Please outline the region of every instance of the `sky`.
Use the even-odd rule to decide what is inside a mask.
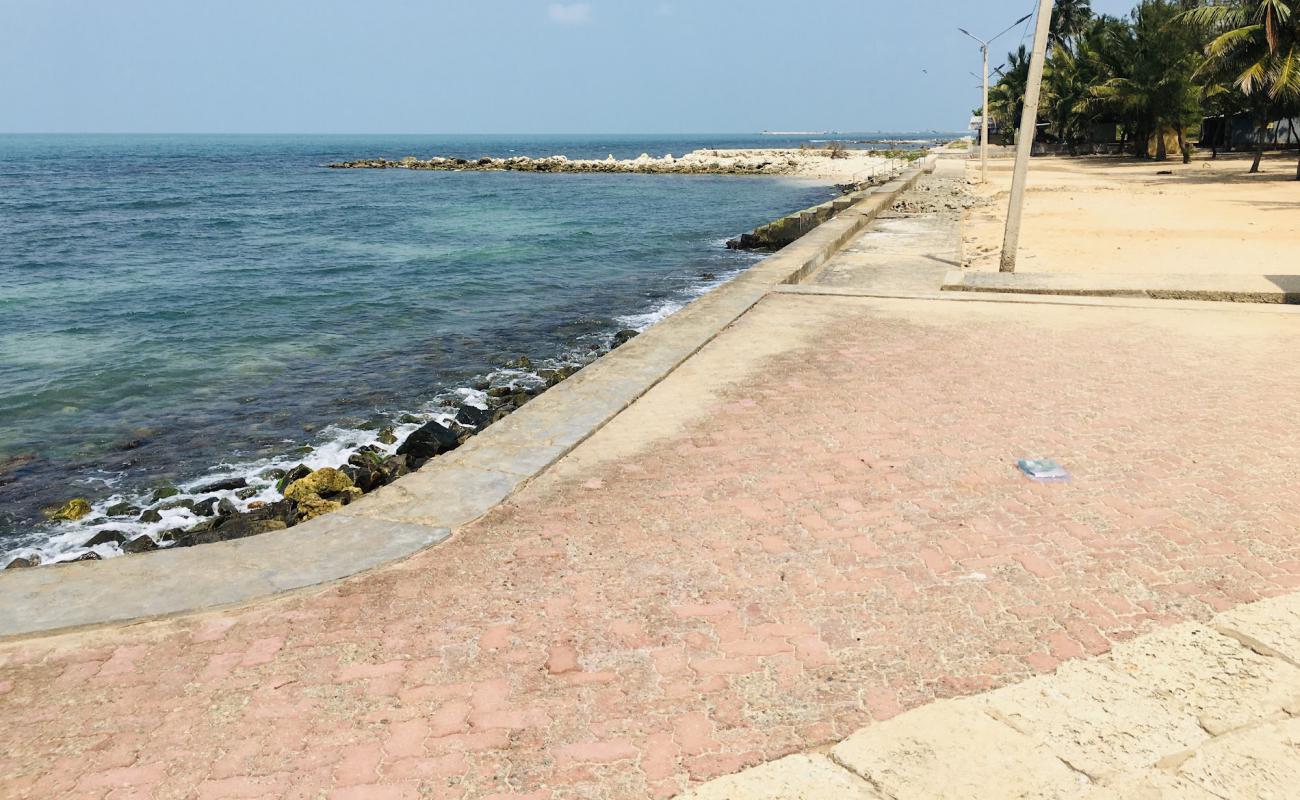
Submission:
[[[728,0],[588,0],[579,3],[538,0],[0,0],[0,132],[415,133],[737,133],[767,130],[910,131],[963,129],[978,101],[979,48],[956,28],[990,36],[1033,9],[1033,0]],[[993,67],[1021,41],[1024,25],[993,44]],[[1126,14],[1133,0],[1092,0],[1096,12]]]

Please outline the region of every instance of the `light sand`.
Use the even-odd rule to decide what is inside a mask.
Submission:
[[[1035,159],[1031,165],[1017,273],[1189,274],[1300,274],[1300,182],[1295,182],[1294,154],[1266,157],[1261,174],[1248,175],[1249,155],[1233,154],[1214,161],[1199,158],[1188,165],[1175,161],[1161,163],[1109,158]],[[997,271],[1010,183],[1011,160],[992,160],[989,184],[972,186],[978,202],[968,213],[963,235],[966,266],[975,270]],[[978,162],[969,162],[966,174],[973,180],[978,178]]]

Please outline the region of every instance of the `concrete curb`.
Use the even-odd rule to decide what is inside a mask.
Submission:
[[[1248,303],[1300,304],[1300,275],[1214,275],[1180,274],[1136,275],[966,272],[954,270],[945,275],[942,291],[1109,297],[1136,297],[1170,300],[1197,300]]]
[[[338,511],[291,528],[235,541],[106,560],[0,572],[0,640],[226,606],[340,579],[401,559],[446,540],[454,529],[483,515],[594,433],[699,350],[778,285],[797,283],[816,271],[922,175],[935,169],[932,155],[796,241],[543,394],[450,454]]]
[[[681,800],[785,800],[789,798],[858,797],[885,800],[933,800],[937,798],[1076,798],[1094,800],[1293,796],[1300,758],[1300,593],[1243,606],[1216,616],[1208,625],[1186,622],[1119,644],[1103,657],[1067,662],[1054,673],[972,697],[934,702],[859,730],[821,755],[793,755],[703,784],[681,796]]]

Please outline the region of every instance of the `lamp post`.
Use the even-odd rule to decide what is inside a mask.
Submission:
[[[1053,0],[1039,0],[1036,29],[1026,86],[1025,103],[1023,110],[1012,182],[1005,233],[999,268],[1000,272],[1014,272],[1016,262],[1028,167],[1037,130],[1037,112],[1046,55],[1047,42],[1054,5]]]
[[[957,28],[960,32],[979,43],[982,56],[982,110],[980,140],[981,170],[981,182],[987,182],[988,132],[988,125],[989,105],[988,101],[989,89],[989,64],[988,57],[990,44],[1030,18],[1032,14],[1021,18],[1001,32],[986,41],[978,38],[963,28]]]

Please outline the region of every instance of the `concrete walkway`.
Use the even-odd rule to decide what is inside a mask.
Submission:
[[[710,782],[688,794],[683,800],[795,800],[799,798],[861,798],[865,800],[922,800],[982,798],[1079,798],[1085,800],[1225,800],[1293,797],[1300,783],[1300,595],[1293,594],[1217,615],[1208,626],[1188,622],[1123,643],[1102,658],[1071,662],[1051,675],[966,699],[939,701],[862,729],[823,754],[794,755]]]
[[[770,292],[667,377],[484,518],[455,530],[448,542],[362,576],[231,609],[0,644],[0,782],[6,797],[148,798],[595,798],[670,797],[748,767],[833,745],[859,729],[935,702],[1014,684],[1140,636],[1300,588],[1300,438],[1293,407],[1300,390],[1300,319],[1292,309],[1188,305],[948,301]],[[1058,457],[1074,474],[1070,483],[1040,486],[1017,474],[1014,459],[1040,455]],[[1043,714],[1004,724],[1006,736],[1034,736]],[[1095,784],[1120,768],[1092,774],[1081,760],[1074,771]]]

